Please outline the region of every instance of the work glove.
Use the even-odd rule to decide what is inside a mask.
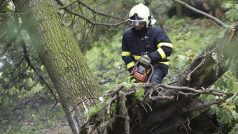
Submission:
[[[138,62],[146,66],[150,66],[151,60],[149,53],[141,55],[140,60],[139,58]]]

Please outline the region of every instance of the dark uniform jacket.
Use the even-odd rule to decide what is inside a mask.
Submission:
[[[162,28],[151,26],[149,27],[139,31],[137,29],[137,31],[133,28],[128,29],[123,35],[122,42],[122,58],[125,63],[128,70],[133,69],[131,68],[135,65],[135,61],[139,59],[142,54],[146,52],[149,52],[149,56],[151,60],[152,65],[157,64],[162,64],[166,67],[170,66],[168,61],[169,61],[167,57],[171,55],[172,51],[172,45],[170,40]]]

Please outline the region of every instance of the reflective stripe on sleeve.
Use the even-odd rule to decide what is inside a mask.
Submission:
[[[160,55],[162,59],[165,59],[166,58],[166,54],[164,52],[162,48],[158,48],[157,51]]]
[[[134,66],[135,64],[134,60],[133,62],[131,62],[126,65],[127,69],[128,69]]]
[[[123,51],[122,54],[122,56],[130,56],[131,54],[131,52],[125,51]]]
[[[160,62],[158,63],[164,64],[168,66],[169,66],[169,62]]]
[[[158,44],[157,47],[158,48],[162,47],[160,46],[165,46],[173,48],[173,45],[170,43],[166,42],[162,42]]]
[[[139,60],[140,58],[141,57],[137,55],[133,55],[133,57],[135,60]]]

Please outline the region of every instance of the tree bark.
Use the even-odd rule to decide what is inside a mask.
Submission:
[[[85,112],[90,105],[94,104],[97,93],[96,91],[99,87],[92,75],[90,70],[86,63],[86,61],[81,52],[77,43],[72,34],[61,22],[59,14],[57,13],[58,11],[55,7],[54,3],[50,0],[15,0],[14,3],[16,7],[16,11],[27,13],[20,16],[23,21],[23,25],[27,30],[30,36],[34,46],[36,47],[38,54],[50,77],[53,83],[58,94],[59,98],[64,110],[70,126],[74,134],[78,134],[81,125],[83,121],[85,121],[83,113]]]

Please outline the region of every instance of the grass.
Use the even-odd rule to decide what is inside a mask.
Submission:
[[[52,134],[60,128],[64,128],[64,130],[60,130],[62,134],[68,134],[72,133],[68,126],[67,121],[65,117],[64,111],[62,110],[61,105],[57,105],[53,110],[52,108],[55,102],[47,97],[45,98],[33,100],[22,107],[19,107],[19,109],[11,110],[10,109],[6,111],[5,110],[1,110],[0,119],[1,117],[0,124],[0,133],[3,134],[44,134],[49,133],[47,134]]]

